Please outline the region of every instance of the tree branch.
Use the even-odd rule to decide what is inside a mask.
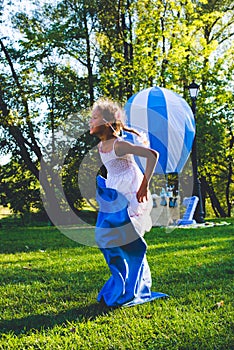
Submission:
[[[31,172],[35,175],[38,180],[39,178],[39,171],[35,165],[32,161],[29,153],[26,146],[25,145],[25,139],[22,134],[20,130],[17,126],[13,125],[10,125],[7,121],[8,116],[10,111],[7,106],[2,97],[2,91],[0,91],[0,108],[2,112],[3,117],[5,120],[2,124],[8,128],[11,135],[13,136],[17,143],[20,149],[20,154],[24,160],[28,167]]]
[[[30,145],[31,148],[35,153],[39,159],[40,159],[42,155],[39,147],[36,140],[33,129],[33,126],[30,120],[30,116],[28,104],[25,94],[21,85],[17,74],[14,68],[14,66],[9,54],[6,48],[1,39],[0,40],[0,45],[3,52],[9,65],[11,70],[12,76],[19,90],[25,110],[26,116],[26,122],[28,126],[29,130],[29,134],[31,138],[32,142],[32,145]]]

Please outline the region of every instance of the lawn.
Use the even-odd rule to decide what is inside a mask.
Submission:
[[[98,249],[80,245],[69,239],[53,227],[0,227],[0,349],[8,350],[21,349],[63,350],[82,349],[111,349],[198,350],[233,349],[233,266],[232,262],[233,250],[233,220],[231,225],[192,229],[179,229],[169,232],[162,228],[154,228],[145,236],[148,246],[148,261],[151,268],[153,284],[152,290],[169,294],[171,298],[128,308],[106,309],[96,302],[97,293],[110,275],[102,255]]]

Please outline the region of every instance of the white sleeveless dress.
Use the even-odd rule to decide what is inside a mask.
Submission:
[[[136,196],[143,179],[143,175],[141,171],[135,161],[133,155],[129,154],[120,157],[116,155],[115,150],[115,142],[122,142],[119,138],[114,141],[112,150],[109,152],[102,152],[102,142],[100,142],[99,147],[99,151],[101,159],[107,170],[106,187],[114,189],[120,192],[127,198],[128,202],[128,213],[131,221],[136,231],[139,235],[143,236],[145,232],[149,231],[152,227],[152,222],[150,214],[152,207],[153,202],[150,193],[148,195],[148,200],[143,203],[139,203]]]

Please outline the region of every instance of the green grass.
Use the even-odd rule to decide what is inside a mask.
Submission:
[[[53,227],[3,227],[0,231],[0,349],[8,350],[21,349],[63,350],[82,349],[108,349],[201,350],[230,349],[234,348],[232,323],[233,315],[233,266],[232,262],[233,246],[233,224],[228,226],[218,226],[200,229],[177,229],[169,233],[162,228],[155,228],[145,236],[148,246],[148,261],[151,268],[153,284],[152,290],[168,293],[171,299],[159,300],[130,308],[106,309],[96,302],[97,293],[109,276],[109,272],[99,249],[80,245],[70,240]]]

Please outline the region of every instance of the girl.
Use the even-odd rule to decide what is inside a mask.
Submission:
[[[140,136],[137,131],[127,128],[124,124],[124,110],[116,103],[107,99],[100,99],[94,105],[92,111],[92,117],[90,121],[90,134],[95,135],[101,140],[98,146],[101,159],[107,170],[107,178],[98,181],[98,197],[101,208],[97,222],[96,235],[97,242],[104,255],[112,274],[111,278],[107,281],[98,296],[98,301],[102,301],[109,306],[134,305],[167,295],[160,293],[154,293],[150,292],[151,282],[150,272],[146,258],[146,244],[142,236],[152,228],[150,213],[152,206],[152,201],[149,189],[149,183],[158,159],[158,152],[152,149],[132,144],[123,140],[119,135],[123,129]],[[146,168],[143,175],[134,159],[134,155],[146,158]]]

